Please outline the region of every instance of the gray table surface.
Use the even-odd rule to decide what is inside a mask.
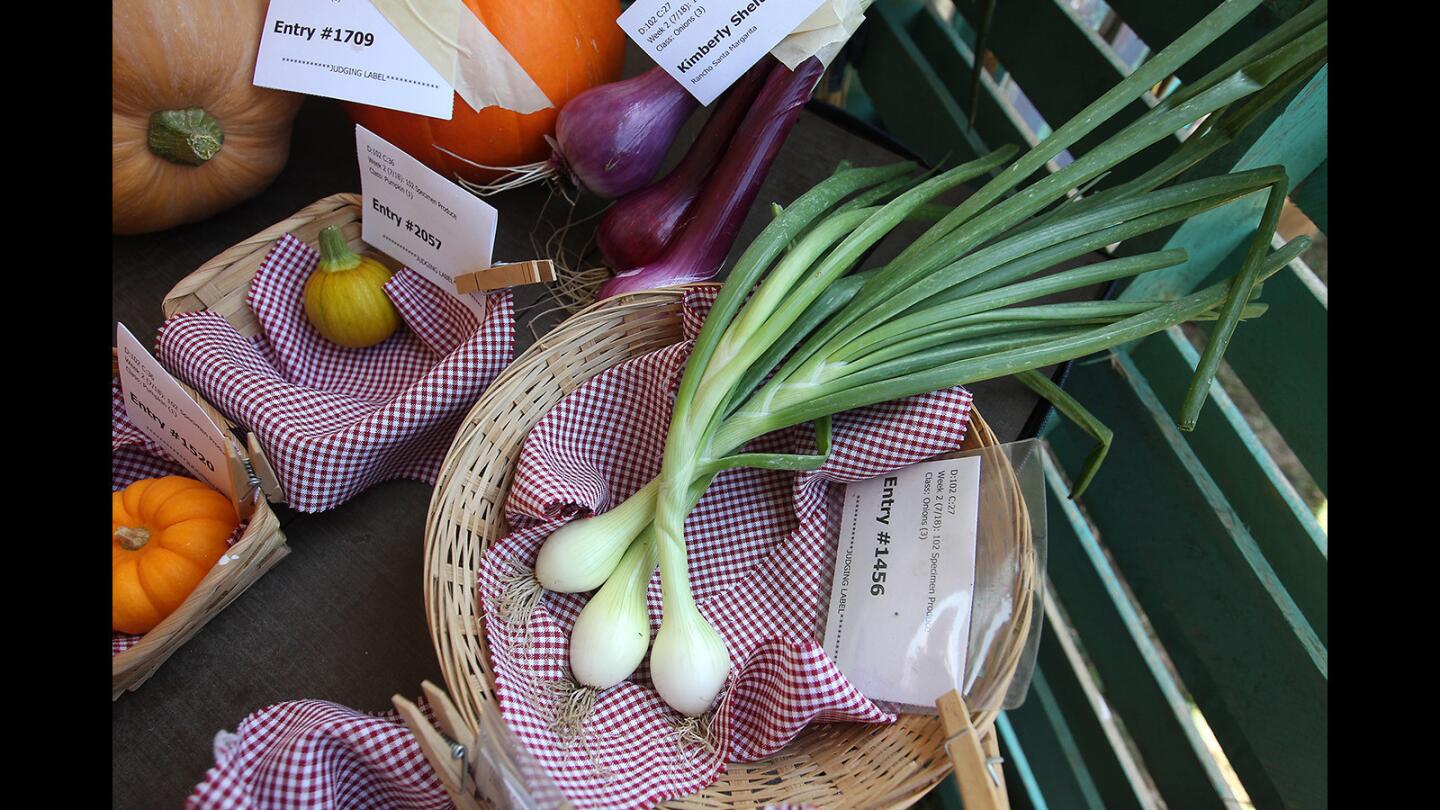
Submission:
[[[318,515],[277,508],[292,553],[213,620],[137,691],[123,696],[112,707],[112,789],[115,808],[179,807],[213,762],[212,743],[217,730],[232,730],[245,715],[275,702],[304,698],[325,699],[366,711],[389,709],[391,694],[417,695],[423,679],[444,685],[428,633],[422,599],[422,542],[431,487],[418,481],[393,481],[374,486],[340,507]],[[175,283],[226,248],[327,195],[360,189],[351,125],[337,102],[308,98],[296,123],[289,164],[273,185],[256,198],[206,221],[151,235],[112,238],[113,316],[150,344],[162,320],[161,301]],[[870,166],[895,160],[895,154],[807,110],[785,145],[758,200],[787,202],[830,173],[839,159]],[[545,234],[549,226],[540,213],[548,195],[544,188],[528,188],[490,198],[501,213],[495,255],[502,262],[533,258],[532,233]],[[1002,380],[974,386],[977,406],[1004,441],[1018,436],[1037,401],[1019,384]],[[555,322],[553,315],[531,325],[529,316],[517,323],[518,353]],[[731,258],[749,242],[769,217],[767,204],[755,205]],[[519,308],[536,301],[541,289],[532,286],[516,293]],[[874,262],[894,254],[899,247],[883,243]],[[681,137],[692,136],[699,117]]]

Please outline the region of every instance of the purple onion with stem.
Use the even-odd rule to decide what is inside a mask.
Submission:
[[[558,171],[602,198],[618,198],[646,185],[659,169],[679,131],[700,103],[659,66],[632,78],[591,88],[570,100],[557,114],[552,161]]]
[[[825,68],[814,56],[792,71],[779,62],[770,71],[753,104],[736,131],[727,150],[694,205],[692,219],[659,257],[641,266],[620,273],[600,287],[596,299],[642,290],[711,279],[721,268],[773,162]]]
[[[597,225],[596,242],[604,257],[615,270],[624,271],[657,259],[689,220],[693,204],[706,180],[712,173],[742,120],[751,107],[774,62],[768,54],[731,87],[709,118],[683,158],[664,178],[649,186],[624,196],[607,210]]]

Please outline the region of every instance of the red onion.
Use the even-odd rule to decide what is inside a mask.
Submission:
[[[556,120],[554,162],[580,184],[603,198],[617,198],[644,186],[654,177],[680,129],[700,103],[659,66],[629,79],[594,87],[574,97],[560,111]]]
[[[744,116],[750,108],[773,63],[768,55],[737,81],[707,120],[703,128],[683,158],[667,176],[650,186],[627,195],[608,209],[596,226],[597,245],[611,266],[617,270],[634,268],[658,258],[668,244],[689,220],[688,212]]]
[[[754,103],[739,126],[727,152],[715,170],[695,204],[693,218],[658,259],[619,274],[599,288],[597,299],[628,292],[705,280],[714,276],[721,268],[772,163],[825,68],[817,58],[810,57],[793,72],[778,62],[771,70]]]

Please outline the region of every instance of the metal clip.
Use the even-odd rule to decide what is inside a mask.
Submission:
[[[253,463],[247,456],[241,456],[241,461],[247,475],[247,485],[248,489],[247,494],[252,493],[260,489],[262,485],[262,481],[256,473]]]
[[[468,795],[478,793],[478,787],[474,778],[468,756],[468,747],[452,739],[442,731],[442,735],[449,744],[452,758],[460,760],[461,767],[460,780],[460,791]]]
[[[481,806],[476,796],[477,789],[469,758],[469,748],[456,740],[456,735],[464,734],[467,730],[449,697],[432,683],[425,681],[422,685],[422,691],[428,700],[438,728],[427,719],[416,704],[398,695],[392,696],[392,702],[416,739],[424,755],[438,775],[458,810],[480,810]],[[459,774],[455,773],[454,764],[457,759],[460,765]]]
[[[1003,787],[1003,775],[1001,771],[997,766],[1003,764],[1004,760],[1003,756],[996,755],[986,759],[986,765],[992,780],[996,787]]]
[[[994,765],[999,759],[998,750],[985,751],[987,736],[974,727],[969,710],[957,689],[951,689],[936,701],[942,727],[948,734],[943,743],[943,748],[951,763],[962,803],[969,810],[1008,810],[1009,805],[1004,790],[1002,775],[997,774]],[[952,746],[956,741],[960,741],[967,736],[959,746]]]
[[[950,736],[944,741],[943,748],[947,755],[952,755],[950,749],[951,743],[968,733],[972,733],[974,730],[973,726],[966,726]]]

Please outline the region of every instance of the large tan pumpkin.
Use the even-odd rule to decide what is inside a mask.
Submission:
[[[145,233],[204,219],[258,194],[272,182],[288,159],[291,127],[304,96],[253,86],[252,77],[268,0],[113,0],[112,65],[113,176],[112,233]]]

